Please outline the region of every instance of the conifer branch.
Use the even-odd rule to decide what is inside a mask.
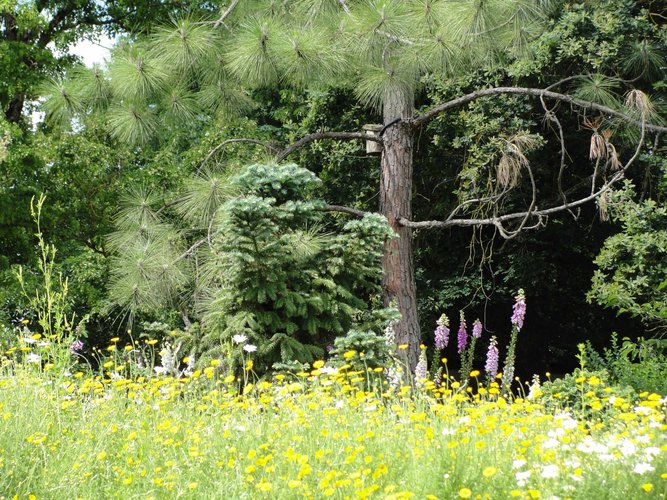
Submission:
[[[350,13],[350,9],[346,2],[346,0],[339,0],[339,2],[341,5],[345,13],[349,15]]]
[[[592,102],[576,98],[570,95],[555,92],[543,89],[518,87],[496,87],[494,88],[484,89],[473,92],[441,104],[434,107],[408,121],[408,123],[415,127],[422,126],[440,114],[450,109],[459,107],[479,98],[505,94],[516,94],[553,99],[564,102],[583,108],[593,109],[603,114],[618,118],[626,122],[631,123],[639,127],[643,125],[641,121],[606,106]],[[653,132],[667,132],[667,127],[658,125],[648,124],[644,124],[646,131]]]
[[[514,237],[522,230],[538,228],[544,226],[549,216],[566,210],[570,210],[602,196],[619,181],[624,178],[624,174],[637,159],[644,144],[648,126],[646,122],[646,112],[642,109],[642,119],[640,123],[641,134],[638,143],[632,156],[609,180],[605,181],[599,189],[595,191],[595,171],[591,179],[592,187],[590,194],[575,201],[569,202],[565,199],[563,204],[538,211],[536,204],[536,187],[533,175],[529,165],[525,165],[529,172],[532,188],[532,199],[530,207],[525,211],[486,218],[472,219],[454,219],[453,215],[461,206],[457,207],[445,221],[424,221],[414,222],[402,217],[397,221],[402,226],[412,228],[444,228],[456,226],[482,226],[486,225],[495,226],[503,238],[510,239]],[[503,224],[517,219],[522,219],[518,228],[508,231]],[[536,223],[532,226],[526,226],[527,221],[537,217]]]
[[[383,142],[381,137],[360,132],[336,132],[331,131],[327,132],[317,132],[305,136],[290,145],[275,157],[275,162],[279,163],[285,159],[289,155],[314,141],[322,139],[347,140],[353,140],[353,139],[373,141],[382,144]]]
[[[214,24],[214,28],[218,28],[221,24],[224,24],[225,19],[229,16],[241,0],[234,0],[231,4],[227,9],[220,17],[220,18],[216,20]]]
[[[182,254],[172,261],[172,265],[182,260],[195,254],[195,251],[201,246],[206,243],[210,241],[209,235],[207,233],[207,237],[201,239],[196,242]]]
[[[225,140],[213,148],[208,154],[202,162],[198,170],[198,172],[202,170],[206,163],[222,148],[227,145],[235,143],[250,143],[254,144],[259,145],[274,153],[278,152],[277,147],[269,143],[261,141],[256,139],[248,138],[234,138]]]
[[[362,218],[366,215],[370,214],[372,212],[368,212],[361,210],[349,207],[338,205],[326,205],[317,209],[318,211],[329,212],[337,212],[346,213],[357,217]]]

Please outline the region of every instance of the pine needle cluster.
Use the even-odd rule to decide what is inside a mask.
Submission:
[[[298,88],[351,84],[362,104],[379,108],[388,94],[395,92],[415,92],[424,74],[435,71],[450,75],[473,65],[522,54],[528,42],[539,35],[544,12],[542,3],[534,0],[504,0],[457,2],[442,0],[371,0],[342,2],[337,0],[256,0],[236,3],[222,22],[191,17],[179,19],[132,43],[122,42],[114,51],[107,71],[78,68],[63,80],[53,80],[43,90],[48,121],[65,127],[93,110],[108,112],[112,133],[121,140],[140,145],[154,139],[164,127],[174,128],[191,126],[194,120],[242,110],[250,104],[247,91],[254,88],[272,86],[290,86]]]

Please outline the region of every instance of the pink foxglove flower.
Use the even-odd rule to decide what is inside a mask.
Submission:
[[[462,353],[465,349],[467,345],[468,340],[467,327],[463,311],[460,311],[460,324],[457,341],[458,341],[458,354]]]
[[[473,322],[472,336],[477,339],[481,338],[483,328],[482,324],[479,319],[476,319],[474,323]]]
[[[523,326],[526,309],[526,300],[524,290],[520,289],[515,299],[516,301],[514,305],[511,323],[515,326],[517,330],[521,330]]]
[[[427,378],[428,368],[426,354],[426,349],[423,348],[421,351],[419,360],[417,365],[416,365],[414,374],[417,381],[422,380]]]
[[[495,378],[498,372],[499,354],[496,337],[495,336],[491,338],[489,347],[487,353],[487,357],[485,366],[485,370],[489,377],[493,379]]]
[[[83,349],[84,345],[83,340],[82,342],[79,338],[72,343],[70,347],[70,351],[73,353],[77,353],[81,351]]]
[[[440,350],[444,349],[448,344],[450,331],[448,327],[449,323],[448,317],[444,313],[437,321],[437,327],[434,333],[435,335],[435,347]]]

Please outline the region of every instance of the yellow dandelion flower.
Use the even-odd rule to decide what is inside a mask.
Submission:
[[[298,478],[301,479],[306,476],[310,475],[312,472],[312,468],[309,464],[305,463],[301,467],[298,473]]]
[[[470,372],[470,377],[478,377],[480,374],[479,370],[474,370]]]
[[[325,363],[325,362],[321,360],[318,360],[313,363],[313,368],[315,369],[319,369],[323,367]]]
[[[350,359],[354,357],[357,354],[355,350],[347,350],[343,355],[345,359]]]
[[[646,483],[642,485],[642,490],[648,493],[650,493],[652,490],[653,492],[653,484],[651,483]]]
[[[99,452],[96,457],[98,461],[99,460],[103,460],[107,457],[107,453],[103,451],[101,452]]]
[[[482,472],[484,477],[491,477],[495,475],[498,471],[498,469],[492,466],[488,467],[486,467]]]
[[[463,499],[468,499],[472,497],[472,491],[468,488],[461,488],[459,491],[459,497]]]
[[[260,491],[265,492],[271,491],[272,487],[271,483],[266,482],[262,481],[257,486],[257,487]]]

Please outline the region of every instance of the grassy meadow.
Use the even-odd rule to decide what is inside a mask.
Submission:
[[[496,383],[480,382],[475,393],[450,380],[440,387],[424,379],[413,386],[389,387],[380,369],[363,371],[346,365],[334,370],[317,361],[311,371],[256,380],[249,364],[239,378],[221,372],[216,364],[185,377],[123,377],[110,370],[101,375],[61,372],[49,365],[5,362],[0,375],[0,498],[315,498],[534,499],[538,498],[607,499],[664,498],[667,488],[667,400],[656,394],[620,395],[596,376],[578,377],[572,390],[578,397],[578,407],[559,393],[544,394],[536,384],[526,397],[502,396]]]

